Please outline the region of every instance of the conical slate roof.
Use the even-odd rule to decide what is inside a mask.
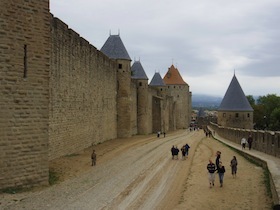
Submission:
[[[174,67],[174,65],[170,65],[172,66],[168,69],[168,71],[164,77],[163,79],[166,85],[185,85],[187,84],[183,79],[180,74],[177,68]]]
[[[148,78],[140,62],[141,61],[135,61],[132,66],[131,68],[132,74],[132,78],[135,79],[143,79],[148,80]]]
[[[230,84],[220,105],[218,111],[253,111],[253,109],[248,101],[235,75],[234,75]]]
[[[149,85],[152,86],[165,86],[165,84],[161,76],[158,72],[156,72],[153,77]]]
[[[113,59],[120,59],[131,60],[129,55],[119,35],[110,35],[103,46],[100,51],[102,52],[110,58]]]

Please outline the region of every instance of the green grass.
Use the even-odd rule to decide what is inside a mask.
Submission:
[[[65,155],[65,157],[73,157],[78,156],[80,155],[76,153],[72,153],[72,154]]]
[[[14,194],[26,191],[29,189],[25,189],[19,186],[20,187],[12,187],[6,188],[1,190],[1,193]]]
[[[58,173],[54,171],[51,169],[49,171],[49,184],[52,185],[53,185],[58,182],[59,178]]]

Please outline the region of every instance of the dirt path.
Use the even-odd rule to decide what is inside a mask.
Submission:
[[[42,190],[13,195],[2,194],[0,208],[7,209],[132,209],[199,209],[271,209],[271,200],[266,193],[262,168],[255,166],[233,151],[215,140],[205,137],[203,131],[188,132],[183,130],[168,134],[165,138],[158,138],[154,135],[138,136],[132,138],[113,140],[94,146],[97,154],[97,166],[90,167],[90,156],[91,148],[80,153],[57,159],[51,163],[51,168],[60,175],[60,183]],[[206,166],[210,157],[215,161],[215,153],[218,149],[222,152],[222,160],[226,168],[226,172],[224,180],[224,188],[219,188],[217,175],[216,179],[216,186],[210,190],[208,182]],[[172,160],[170,151],[171,145],[177,145],[179,149],[185,143],[189,144],[191,148],[188,160],[182,160],[180,155],[179,160]],[[238,160],[238,175],[236,179],[231,178],[229,163],[234,154]]]

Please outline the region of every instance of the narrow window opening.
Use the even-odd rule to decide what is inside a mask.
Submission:
[[[23,78],[27,78],[27,45],[24,45],[24,67]]]
[[[122,64],[120,64],[118,65],[119,69],[122,69]]]

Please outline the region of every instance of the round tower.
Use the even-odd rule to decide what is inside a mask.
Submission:
[[[149,132],[148,125],[149,127],[148,120],[148,110],[147,106],[148,102],[148,78],[140,62],[141,61],[135,61],[131,68],[132,72],[132,79],[135,80],[137,89],[137,126],[138,134],[148,134]]]
[[[175,125],[176,125],[175,129],[183,129],[188,127],[190,123],[191,117],[191,112],[192,108],[191,103],[191,94],[189,91],[189,85],[184,81],[179,72],[177,68],[174,67],[174,65],[171,65],[163,79],[165,84],[166,84],[168,90],[168,94],[173,97],[174,103],[174,110],[177,110],[173,113],[175,120]]]
[[[249,103],[237,79],[235,75],[234,75],[231,82],[221,103],[218,110],[218,124],[225,127],[241,128],[246,129],[252,129],[253,127],[253,109]]]
[[[131,136],[131,82],[131,60],[129,54],[128,54],[124,45],[119,35],[110,35],[109,37],[103,46],[100,51],[102,52],[110,58],[116,60],[117,64],[117,134],[119,138],[127,137]]]

